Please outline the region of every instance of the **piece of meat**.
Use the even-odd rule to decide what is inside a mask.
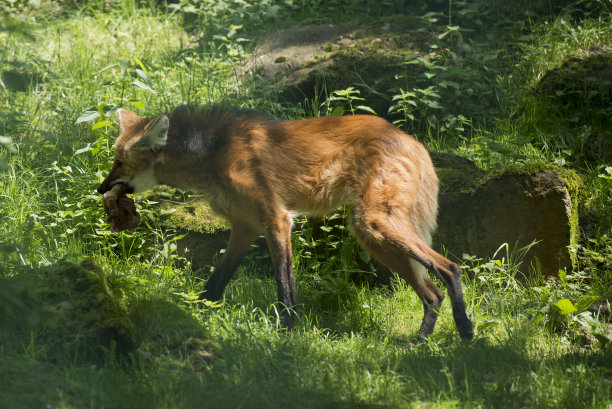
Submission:
[[[138,224],[140,220],[140,216],[136,209],[134,200],[126,196],[127,185],[119,183],[112,186],[110,190],[103,194],[104,210],[108,216],[111,232],[119,232],[128,229],[134,229]]]

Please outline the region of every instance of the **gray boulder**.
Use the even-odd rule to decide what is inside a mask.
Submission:
[[[434,237],[434,249],[443,249],[456,258],[460,258],[465,254],[482,258],[491,257],[506,242],[510,250],[523,248],[533,242],[538,241],[526,254],[520,267],[521,272],[528,274],[530,266],[538,266],[543,276],[555,276],[561,268],[571,269],[573,265],[572,254],[568,248],[577,243],[579,237],[578,224],[578,200],[581,184],[580,178],[575,172],[548,165],[510,166],[486,173],[479,170],[467,160],[447,155],[433,154],[441,182],[439,206],[438,229]],[[508,257],[507,251],[499,251],[496,258]]]

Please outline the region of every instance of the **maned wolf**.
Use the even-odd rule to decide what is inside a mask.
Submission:
[[[129,192],[139,192],[163,184],[203,194],[213,209],[229,221],[232,229],[226,252],[205,287],[203,298],[219,301],[229,280],[253,241],[263,232],[270,250],[279,300],[286,308],[281,323],[290,328],[294,324],[298,302],[293,271],[290,235],[293,213],[325,215],[344,204],[350,211],[349,223],[355,236],[364,249],[410,284],[423,302],[425,314],[418,335],[424,339],[433,331],[444,294],[425,274],[425,267],[446,286],[451,300],[454,319],[461,338],[470,340],[473,335],[472,324],[466,314],[459,266],[430,248],[432,233],[436,226],[438,181],[428,152],[420,143],[383,119],[373,116],[326,117],[291,121],[279,121],[254,111],[230,109],[222,107],[198,108],[183,106],[168,114],[144,119],[124,109],[117,110],[121,133],[117,140],[113,168],[97,190],[102,194],[118,183],[126,184]]]

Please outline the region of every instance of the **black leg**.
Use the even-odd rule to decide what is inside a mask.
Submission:
[[[260,233],[248,226],[238,223],[232,223],[232,227],[228,246],[219,264],[215,269],[212,275],[205,285],[205,289],[199,298],[217,301],[221,299],[226,286],[253,242]]]
[[[279,302],[286,308],[281,317],[281,322],[284,327],[291,329],[295,322],[297,315],[297,294],[293,270],[292,259],[292,252],[290,236],[291,230],[291,219],[288,214],[274,216],[273,221],[266,230],[265,234],[272,260],[277,287],[277,293]]]

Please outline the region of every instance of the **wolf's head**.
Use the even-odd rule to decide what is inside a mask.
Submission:
[[[167,116],[163,115],[147,119],[142,118],[127,110],[119,109],[117,115],[119,119],[121,132],[115,144],[115,158],[112,169],[97,190],[101,194],[107,192],[114,184],[122,183],[128,186],[128,192],[141,192],[151,188],[158,184],[154,170],[154,164],[159,152],[166,144],[169,125],[169,120]]]

